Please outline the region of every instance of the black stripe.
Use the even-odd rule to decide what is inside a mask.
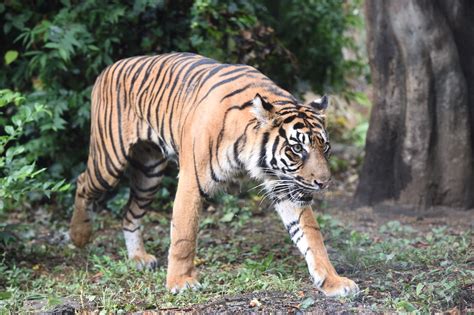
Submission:
[[[168,65],[167,62],[175,57],[174,55],[170,55],[167,59],[162,60],[158,71],[155,75],[155,80],[147,87],[151,87],[150,91],[151,99],[147,101],[148,105],[145,108],[147,112],[146,116],[147,118],[147,122],[150,123],[151,119],[150,114],[151,116],[151,108],[158,116],[158,109],[160,104],[156,104],[156,106],[154,106],[156,98],[160,95],[160,91],[164,88],[165,84],[163,84],[170,67],[164,67]],[[158,90],[155,89],[158,83],[160,81]],[[158,127],[157,123],[155,127]],[[163,72],[164,69],[164,74]]]
[[[195,151],[195,142],[193,141],[193,157],[195,176],[196,181],[199,191],[200,195],[207,200],[209,200],[210,197],[208,193],[204,191],[201,185],[198,174],[197,169]]]
[[[122,229],[127,232],[133,233],[140,229],[140,226],[137,227],[132,230],[129,229],[124,227]],[[131,223],[133,223],[132,221]]]
[[[295,241],[294,239],[294,243],[297,245],[304,235],[304,233],[302,233]]]
[[[162,124],[161,129],[161,133],[164,137],[164,121],[167,113],[170,112],[168,123],[168,128],[170,135],[171,146],[176,153],[178,152],[174,138],[173,129],[173,124],[172,120],[174,112],[174,108],[176,97],[174,91],[180,79],[181,73],[185,70],[187,65],[194,60],[189,61],[189,57],[183,60],[179,60],[179,62],[175,62],[171,68],[172,75],[174,75],[175,69],[179,69],[177,74],[175,76],[170,90],[169,88],[168,90],[169,80],[166,85],[167,89],[168,100],[161,122]],[[164,91],[159,100],[159,104],[165,93]],[[173,96],[173,101],[170,100]]]
[[[168,161],[167,160],[166,158],[163,158],[154,163],[150,165],[145,165],[134,159],[129,157],[127,157],[127,160],[130,164],[132,166],[140,171],[145,174],[149,173],[153,171],[159,166],[164,163]]]
[[[245,65],[229,65],[232,66],[236,66],[237,68],[227,72],[221,74],[220,77],[221,77],[237,73],[244,71],[246,71],[249,73],[260,73],[259,71],[255,69]]]
[[[227,68],[231,65],[224,64],[222,64],[220,65],[215,67],[210,70],[207,75],[200,83],[201,83],[197,91],[197,93],[198,95],[202,87],[206,84],[208,80],[212,77],[218,72],[223,69]]]
[[[133,89],[136,81],[140,75],[144,67],[149,64],[153,63],[154,60],[155,62],[155,58],[151,57],[147,57],[148,59],[141,64],[134,73],[131,80],[130,88],[129,90],[133,92]]]
[[[220,86],[234,81],[245,76],[251,77],[253,76],[248,76],[248,74],[249,73],[245,72],[232,77],[226,79],[219,82],[215,84],[210,88],[209,88],[207,92],[198,102],[199,105],[203,100],[207,98],[211,92]]]
[[[97,187],[93,181],[93,180],[92,176],[90,172],[90,168],[87,168],[86,171],[88,180],[87,182],[89,190],[93,192],[96,196],[99,195],[99,196],[103,194],[104,190],[104,188]]]
[[[134,186],[134,189],[142,193],[154,192],[154,191],[158,189],[159,185],[160,184],[155,184],[157,185],[152,185],[152,186],[147,188],[143,188],[138,186]]]
[[[294,236],[300,231],[300,227],[299,226],[295,226],[297,227],[292,231],[294,232],[290,232],[290,236],[292,240]]]
[[[237,105],[231,107],[227,109],[224,115],[222,128],[221,129],[218,135],[216,145],[216,152],[220,152],[220,145],[222,141],[224,135],[226,120],[227,122],[227,117],[231,111],[236,110],[242,110],[248,107],[253,106],[253,101],[249,101],[239,106]],[[217,154],[216,157],[216,161],[220,168],[220,164],[219,159]],[[253,119],[253,122],[257,121],[256,120]]]
[[[286,132],[284,128],[282,127],[280,127],[278,133],[279,131],[279,135],[285,139],[287,139]]]
[[[306,257],[307,253],[312,250],[308,247],[305,251],[304,253],[304,257]]]
[[[148,201],[144,203],[138,202],[137,201],[137,205],[138,205],[140,209],[146,209],[152,204],[153,200],[154,199],[149,199]]]
[[[106,123],[108,117],[108,127],[109,141],[111,144],[113,153],[114,153],[116,160],[120,160],[118,152],[114,142],[113,123],[112,119],[114,106],[105,106],[105,111],[103,116],[104,120],[104,123]],[[127,63],[132,61],[132,59],[124,59],[116,63],[116,66],[112,68],[111,78],[111,82],[109,84],[110,88],[109,89],[108,101],[111,102],[113,98],[113,95],[116,95],[116,90],[114,93],[114,83],[119,80],[115,76],[115,71],[118,69],[122,69]],[[106,152],[110,154],[110,150],[105,150],[105,141],[104,144],[104,153]],[[100,124],[100,122],[97,123]]]
[[[266,156],[266,146],[268,142],[269,137],[269,133],[267,132],[266,131],[263,135],[261,144],[259,160],[259,166],[263,168],[265,168],[267,167]]]
[[[301,122],[298,122],[294,124],[293,129],[301,129],[305,127],[305,124]]]
[[[234,144],[233,148],[234,154],[234,158],[239,168],[242,168],[244,165],[243,161],[240,158],[240,154],[242,150],[240,147],[241,142],[243,144],[242,149],[247,139],[247,131],[249,127],[253,124],[254,120],[253,118],[252,120],[248,122],[243,133],[237,139]]]
[[[103,178],[101,173],[99,171],[99,167],[97,164],[97,160],[94,160],[93,165],[94,163],[94,173],[96,178],[101,186],[106,190],[111,190],[113,187]]]
[[[281,109],[276,113],[282,116],[283,116],[291,114],[297,114],[299,111],[297,109],[293,108],[285,108]]]
[[[254,84],[252,83],[250,84],[248,84],[241,88],[233,91],[233,92],[230,93],[221,98],[221,102],[228,98],[229,98],[233,96],[241,93],[245,91],[249,88],[253,86]]]
[[[144,216],[147,212],[145,209],[140,209],[144,211],[143,212],[139,214],[135,214],[131,208],[130,208],[128,212],[132,215],[133,218],[138,220],[139,219],[143,218]]]
[[[275,156],[277,148],[279,143],[279,139],[280,139],[278,135],[277,137],[276,135],[275,140],[273,144],[272,151],[272,158],[271,163],[272,165],[277,164],[276,161]]]
[[[286,225],[286,228],[289,233],[291,228],[299,223],[299,221],[295,220],[291,222]]]
[[[213,143],[212,139],[209,139],[209,163],[211,175],[211,179],[216,182],[221,182],[221,179],[218,178],[214,170],[212,163],[212,158],[213,154],[212,151]],[[218,153],[219,152],[216,152],[216,156]]]

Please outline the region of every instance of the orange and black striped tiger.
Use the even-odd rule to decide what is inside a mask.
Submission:
[[[329,101],[325,97],[304,105],[253,67],[244,65],[224,64],[192,53],[171,53],[157,56],[141,56],[121,60],[105,69],[97,79],[92,92],[91,127],[90,148],[86,171],[78,177],[74,212],[71,222],[70,235],[76,245],[82,247],[89,241],[92,230],[88,213],[105,192],[113,188],[126,168],[130,171],[131,192],[123,220],[123,231],[129,258],[135,260],[139,267],[155,267],[158,259],[145,251],[140,229],[140,220],[145,214],[158,188],[168,161],[175,160],[179,166],[179,181],[173,209],[171,228],[171,242],[168,259],[167,288],[173,292],[199,286],[193,261],[195,254],[199,215],[203,198],[207,198],[226,182],[234,180],[239,173],[244,172],[261,181],[270,195],[292,239],[306,259],[309,271],[317,288],[331,296],[345,295],[359,290],[353,281],[338,275],[328,258],[321,233],[310,206],[313,193],[324,188],[331,178],[327,159],[330,148],[323,115]]]

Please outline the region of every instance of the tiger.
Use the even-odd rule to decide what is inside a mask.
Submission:
[[[263,185],[292,240],[305,259],[313,285],[327,296],[343,296],[357,293],[359,289],[355,282],[338,274],[329,259],[318,223],[311,207],[313,195],[327,187],[331,177],[328,161],[330,150],[329,136],[325,126],[325,114],[329,101],[326,95],[305,105],[255,68],[247,65],[222,63],[197,54],[180,52],[151,56],[140,56],[123,59],[107,67],[97,78],[92,90],[90,142],[86,170],[78,176],[73,213],[70,225],[70,238],[77,247],[82,248],[91,240],[92,230],[90,214],[106,193],[115,187],[126,170],[130,180],[130,196],[125,206],[122,226],[128,258],[135,262],[138,268],[157,268],[158,259],[145,251],[141,228],[141,220],[149,209],[169,162],[176,162],[179,170],[177,189],[173,205],[166,282],[166,288],[173,293],[201,287],[194,262],[197,244],[198,223],[203,201],[210,198],[225,184],[233,181],[243,172]]]

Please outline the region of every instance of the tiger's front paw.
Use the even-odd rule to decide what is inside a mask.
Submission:
[[[153,255],[145,253],[141,254],[137,254],[130,258],[136,263],[136,265],[138,270],[148,269],[152,270],[156,269],[158,265],[158,261],[156,257]]]
[[[322,284],[323,285],[317,289],[321,290],[327,297],[338,297],[351,295],[355,294],[359,292],[359,288],[355,282],[347,278],[336,275],[330,275],[332,276],[327,276]]]
[[[92,233],[92,226],[89,221],[87,221],[78,223],[76,222],[72,223],[70,229],[69,234],[71,239],[75,246],[81,248],[85,247],[86,244],[89,243]]]
[[[168,277],[166,287],[172,294],[177,294],[190,289],[194,291],[195,290],[199,290],[202,286],[198,281],[196,276],[183,276],[179,277],[171,276],[172,277]]]

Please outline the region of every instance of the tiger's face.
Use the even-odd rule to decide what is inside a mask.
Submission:
[[[327,187],[331,176],[328,161],[330,150],[329,138],[325,129],[324,112],[328,104],[327,96],[325,96],[306,105],[296,104],[287,104],[279,105],[277,101],[272,104],[257,94],[254,100],[254,112],[261,125],[263,135],[260,149],[258,166],[263,175],[268,194],[278,200],[289,200],[301,205],[311,203],[314,193]]]

